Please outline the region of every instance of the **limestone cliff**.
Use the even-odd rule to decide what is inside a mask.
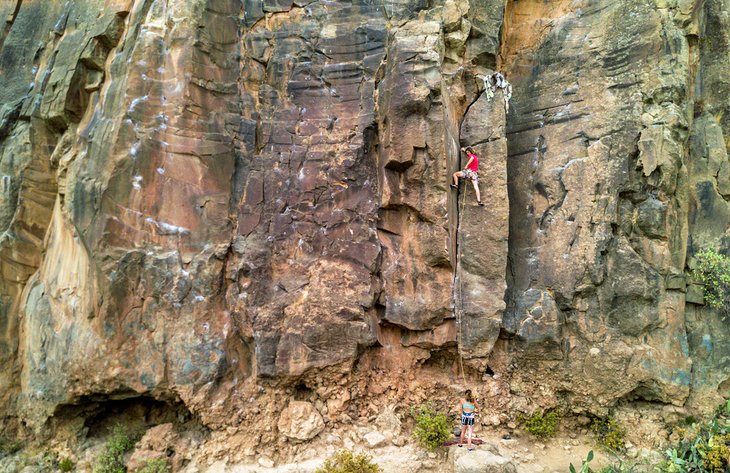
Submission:
[[[496,425],[539,406],[594,413],[638,401],[702,412],[730,395],[730,337],[720,316],[702,305],[702,289],[689,278],[693,253],[710,246],[730,250],[730,183],[729,142],[730,0],[399,0],[390,2],[307,0],[16,0],[0,3],[0,157],[0,416],[5,428],[30,439],[94,429],[126,405],[157,415],[160,424],[176,417],[191,420],[236,455],[248,457],[274,442],[282,459],[300,451],[296,442],[358,420],[368,422],[395,400],[404,407],[429,397],[446,400],[455,385],[472,385],[488,400],[488,422]],[[301,435],[289,424],[251,434],[258,418],[277,415],[292,400],[307,402],[317,428]],[[458,148],[473,145],[479,156],[483,207],[476,206],[472,188],[448,189],[450,175],[465,164]],[[508,109],[501,88],[490,98],[483,79],[500,69],[514,87]]]

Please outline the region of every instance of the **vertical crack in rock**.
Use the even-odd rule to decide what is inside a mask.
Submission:
[[[221,447],[250,456],[266,445],[279,460],[294,456],[301,445],[288,441],[376,416],[396,397],[403,406],[428,397],[444,403],[458,381],[457,329],[468,382],[489,393],[489,415],[566,405],[579,412],[629,409],[632,401],[689,406],[714,406],[726,391],[730,348],[723,319],[703,305],[703,288],[691,280],[692,255],[706,247],[729,248],[730,168],[728,161],[728,0],[683,1],[401,0],[397,2],[280,0],[29,1],[3,3],[0,48],[0,403],[3,427],[12,423],[37,431],[69,428],[79,403],[90,403],[90,419],[131,405],[142,410],[160,399],[161,420],[190,415],[215,431],[200,458]],[[476,207],[471,182],[452,193],[447,185],[465,144],[474,146],[480,158],[482,207]],[[482,92],[482,76],[503,70],[515,89],[508,115],[499,92],[490,102]],[[282,415],[278,429],[248,434],[247,425]],[[312,429],[299,429],[298,414],[313,418]],[[455,326],[454,310],[463,309],[462,326]],[[487,363],[504,377],[489,380]]]

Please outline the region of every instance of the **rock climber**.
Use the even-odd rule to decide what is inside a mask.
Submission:
[[[458,171],[453,174],[453,183],[449,186],[454,189],[458,189],[459,178],[467,179],[471,180],[475,190],[477,203],[480,207],[484,205],[481,201],[479,186],[479,178],[478,174],[479,160],[472,147],[462,147],[461,151],[466,153],[469,159],[465,167],[462,171]]]
[[[465,433],[467,433],[467,447],[469,451],[474,450],[472,443],[473,431],[475,420],[475,412],[478,408],[478,404],[473,395],[471,390],[467,389],[460,401],[459,408],[461,411],[461,432],[458,446],[463,447]]]

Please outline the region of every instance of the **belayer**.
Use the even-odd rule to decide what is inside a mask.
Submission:
[[[478,170],[479,164],[479,159],[472,147],[462,147],[460,150],[466,153],[469,159],[465,167],[462,171],[458,171],[453,174],[453,183],[449,186],[454,189],[458,189],[459,178],[467,179],[471,180],[475,190],[477,203],[480,207],[484,205],[481,201],[480,195]]]

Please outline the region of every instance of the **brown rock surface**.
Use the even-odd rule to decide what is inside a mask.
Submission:
[[[711,246],[728,251],[730,168],[728,161],[728,0],[560,0],[331,1],[215,0],[25,0],[0,4],[0,156],[0,421],[8,431],[39,440],[72,431],[100,439],[99,426],[124,406],[160,402],[176,413],[179,408],[211,430],[201,457],[255,460],[276,446],[275,462],[298,454],[299,447],[285,438],[318,441],[320,430],[376,422],[389,405],[408,406],[429,399],[444,403],[467,383],[486,398],[487,417],[499,422],[516,412],[561,405],[578,412],[602,413],[619,402],[639,400],[703,410],[727,397],[730,344],[725,320],[702,304],[702,288],[689,278],[695,252]],[[472,187],[449,190],[449,177],[465,164],[458,148],[472,144],[479,154],[482,207],[475,206]],[[501,88],[490,100],[482,79],[497,69],[504,71],[515,92],[506,113]],[[263,419],[278,419],[282,405],[291,410],[279,426],[252,430]],[[178,421],[139,414],[145,427]],[[318,419],[305,436],[297,433],[304,417]]]
[[[277,423],[277,427],[282,434],[289,438],[297,440],[310,440],[320,433],[324,427],[324,422],[321,415],[310,402],[292,401],[282,410]]]

